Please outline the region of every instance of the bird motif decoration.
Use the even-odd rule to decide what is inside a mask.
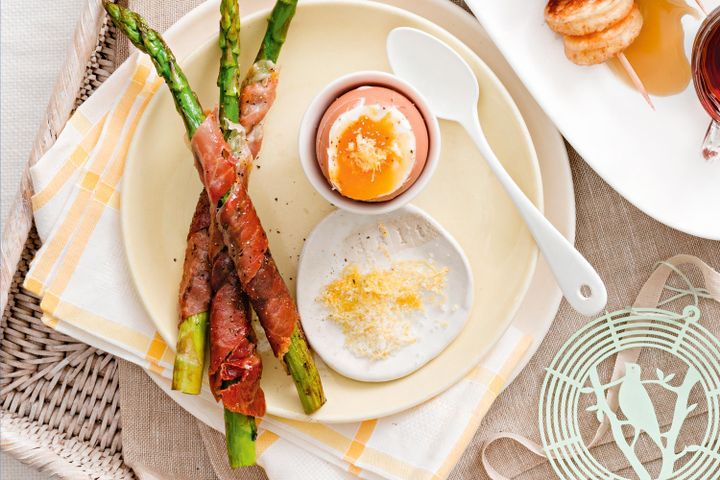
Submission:
[[[634,449],[640,435],[643,431],[650,437],[659,448],[663,448],[662,436],[652,400],[641,380],[641,367],[634,363],[625,363],[626,373],[621,380],[618,396],[619,406],[627,421],[634,429],[634,435],[630,446]]]
[[[608,422],[616,444],[627,458],[633,468],[642,480],[650,480],[649,475],[637,456],[635,448],[639,438],[644,433],[652,440],[661,452],[663,457],[663,464],[661,473],[657,480],[667,480],[672,474],[676,462],[687,454],[698,451],[699,447],[689,445],[677,452],[676,447],[680,430],[687,416],[696,409],[697,405],[688,403],[691,390],[701,379],[699,372],[693,367],[689,368],[682,382],[676,386],[670,383],[676,374],[665,375],[660,369],[656,369],[657,379],[642,380],[642,368],[637,363],[625,362],[622,376],[605,384],[600,382],[597,369],[591,370],[589,377],[592,386],[582,388],[580,392],[594,395],[598,403],[586,409],[595,413],[599,422]],[[654,404],[650,395],[646,388],[647,384],[654,384],[676,395],[673,422],[665,432],[661,431]],[[620,411],[616,412],[610,405],[605,397],[605,392],[617,388],[617,405]],[[623,431],[624,426],[631,426],[633,430],[632,440],[628,443]],[[619,412],[625,417],[620,418]]]
[[[664,262],[644,286],[635,306],[606,313],[575,332],[560,349],[548,367],[538,406],[543,451],[558,477],[567,480],[583,478],[623,478],[593,454],[592,448],[606,444],[609,435],[619,454],[625,457],[626,467],[637,480],[668,480],[681,477],[690,480],[720,479],[720,369],[720,339],[701,324],[700,300],[710,299],[720,302],[720,274],[693,257],[682,256],[683,260],[701,267],[706,288],[696,288],[674,263]],[[656,363],[653,376],[639,361],[644,350],[652,350],[664,358]],[[598,423],[594,436],[590,440],[580,432],[589,416],[580,414],[579,407],[593,415]],[[677,272],[687,284],[687,289],[665,285],[669,275]],[[669,310],[656,306],[678,301],[689,296],[693,301],[680,309]],[[666,373],[659,367],[668,356],[676,359],[670,364],[674,371]],[[695,434],[695,427],[707,421],[705,433]],[[609,362],[613,366],[611,376],[603,378]],[[685,424],[692,416],[693,428],[685,429]],[[673,295],[661,302],[666,290]],[[645,463],[651,455],[652,464]]]

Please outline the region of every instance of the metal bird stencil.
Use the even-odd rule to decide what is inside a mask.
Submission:
[[[605,425],[637,478],[641,480],[667,480],[674,478],[705,480],[720,478],[720,341],[699,324],[700,310],[692,304],[679,313],[655,308],[631,308],[606,314],[578,331],[560,350],[547,371],[539,408],[543,448],[558,476],[563,479],[622,479],[593,457],[581,434],[577,411],[580,398],[587,396],[591,403],[587,410],[594,413],[599,423]],[[598,372],[601,363],[615,356],[622,358],[624,352],[640,348],[660,350],[676,357],[688,366],[686,371],[667,375],[659,369],[652,369],[635,362],[618,363],[625,368],[604,384]],[[706,398],[708,427],[704,440],[696,445],[681,445],[678,440],[684,424],[697,405],[690,403],[690,395],[694,388],[700,388]],[[647,436],[662,454],[662,462],[658,473],[651,474],[639,458],[636,448],[641,436]],[[653,399],[659,391],[671,400],[664,403],[663,419],[673,413],[670,425],[661,426]]]
[[[598,422],[608,417],[615,442],[640,479],[651,479],[650,475],[639,460],[636,453],[636,445],[641,434],[645,433],[661,451],[663,460],[658,480],[668,479],[673,475],[677,462],[687,455],[699,451],[699,446],[686,446],[678,453],[677,448],[678,436],[687,417],[697,406],[697,404],[687,405],[691,390],[702,380],[695,367],[689,367],[682,383],[675,387],[669,382],[675,378],[675,374],[665,376],[661,370],[656,370],[657,378],[642,380],[642,366],[629,362],[625,365],[625,375],[607,384],[600,384],[596,370],[589,375],[591,386],[580,389],[583,394],[593,394],[598,401],[587,410],[597,412]],[[676,399],[672,423],[665,432],[661,431],[654,404],[645,386],[655,384],[674,394]],[[605,401],[606,390],[619,385],[618,399],[619,408],[626,419],[621,420]],[[631,426],[633,433],[632,440],[628,442],[621,428],[626,426]]]
[[[630,480],[618,474],[618,468],[627,469],[613,460],[613,470],[592,454],[593,447],[604,446],[599,451],[607,452],[605,445],[610,435],[632,471],[629,478],[644,480],[720,480],[720,340],[701,324],[700,300],[720,303],[720,273],[695,256],[680,254],[658,264],[639,292],[632,307],[607,313],[584,325],[568,338],[547,368],[538,406],[541,449],[530,440],[516,436],[499,436],[494,439],[511,438],[549,461],[556,475],[563,480]],[[702,288],[695,287],[690,279],[679,267],[692,264],[705,280]],[[660,369],[651,367],[645,359],[664,357],[676,372],[667,374]],[[582,408],[593,414],[598,423],[590,426],[597,429],[591,440],[587,438],[588,427],[579,423],[594,423],[592,416],[582,415]],[[669,277],[675,273],[688,288],[668,284]],[[612,374],[602,381],[599,371],[612,364]],[[704,399],[706,409],[697,409],[696,397],[700,403]],[[482,457],[486,469],[491,466],[487,458]],[[662,456],[655,462],[655,448]],[[653,350],[651,357],[640,355]],[[696,409],[701,411],[689,418]]]

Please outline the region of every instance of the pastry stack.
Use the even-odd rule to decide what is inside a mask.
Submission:
[[[545,18],[548,25],[553,31],[563,35],[565,54],[573,62],[579,65],[593,65],[602,63],[622,53],[639,36],[643,23],[643,18],[640,10],[633,0],[550,0],[545,9]]]

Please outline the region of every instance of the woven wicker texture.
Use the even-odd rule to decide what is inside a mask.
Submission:
[[[134,478],[132,471],[123,463],[118,389],[117,362],[112,356],[52,330],[41,323],[40,300],[22,288],[21,284],[40,242],[33,227],[28,236],[8,292],[7,304],[0,325],[0,398],[3,439],[2,448],[36,468],[70,478]],[[73,99],[76,108],[114,71],[115,33],[104,20],[99,35],[95,39],[95,48],[85,69],[81,85]],[[40,136],[47,136],[49,132],[43,131]],[[56,137],[57,130],[49,134]]]

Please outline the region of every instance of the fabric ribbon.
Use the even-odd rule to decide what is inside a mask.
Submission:
[[[695,298],[696,305],[700,297],[685,275],[678,268],[688,264],[697,267],[702,274],[706,290],[703,296],[720,302],[720,274],[694,255],[680,254],[660,263],[654,272],[650,276],[641,289],[633,304],[633,308],[655,308],[667,302],[661,302],[661,298],[666,287],[668,279],[672,273],[678,273],[691,288],[690,292]],[[499,472],[491,465],[486,453],[488,448],[497,441],[504,440],[511,440],[521,445],[533,454],[543,458],[549,458],[540,444],[523,436],[511,433],[502,432],[491,437],[486,440],[481,451],[481,460],[488,476],[493,480],[511,480]],[[618,353],[614,364],[611,382],[625,376],[625,363],[636,363],[642,350],[637,348],[622,351]],[[588,447],[589,449],[599,445],[609,428],[609,419],[605,416]],[[606,396],[607,402],[614,413],[618,410],[618,395],[620,384],[608,389]]]

